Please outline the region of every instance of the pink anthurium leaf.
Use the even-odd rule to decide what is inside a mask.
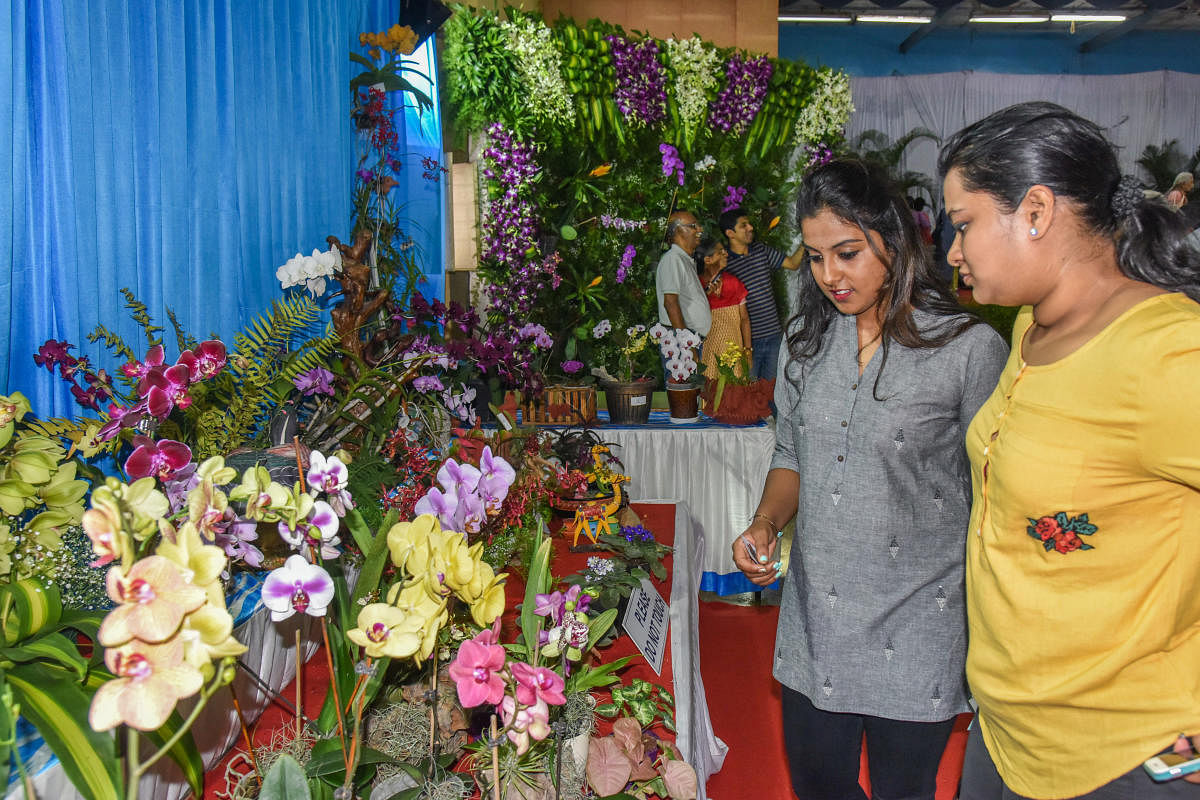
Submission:
[[[586,771],[588,781],[598,795],[603,796],[615,794],[623,790],[630,778],[632,767],[630,760],[621,750],[616,741],[610,737],[592,737],[590,741]]]

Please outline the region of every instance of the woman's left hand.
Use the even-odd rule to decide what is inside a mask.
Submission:
[[[1174,752],[1182,755],[1193,756],[1200,752],[1200,735],[1194,736],[1189,740],[1186,735],[1180,735],[1173,747]],[[1200,773],[1193,773],[1183,777],[1185,781],[1195,783],[1200,783]]]

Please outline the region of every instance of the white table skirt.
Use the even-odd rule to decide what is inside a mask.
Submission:
[[[761,496],[775,443],[774,426],[691,428],[685,425],[597,428],[603,440],[618,446],[611,448],[631,478],[628,488],[631,501],[642,502],[653,499],[678,500],[690,510],[693,531],[704,541],[701,590],[724,595],[757,590],[734,565],[729,544],[750,522]]]

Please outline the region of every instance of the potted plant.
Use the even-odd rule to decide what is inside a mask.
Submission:
[[[699,400],[700,386],[693,381],[698,368],[695,349],[702,343],[700,337],[689,329],[673,330],[657,323],[648,330],[652,340],[657,342],[664,363],[671,422],[677,424],[689,424],[699,421]]]
[[[703,396],[706,402],[708,413],[720,422],[731,424],[753,424],[770,415],[770,401],[773,395],[775,381],[749,378],[749,351],[732,342],[717,358],[719,378],[707,380]]]
[[[654,349],[650,347],[650,335],[645,325],[636,324],[626,327],[623,333],[614,329],[609,319],[603,319],[594,326],[592,333],[597,354],[616,367],[616,375],[611,374],[605,366],[594,368],[593,373],[602,381],[611,422],[615,424],[643,424],[648,423],[652,394],[657,382],[653,376],[657,366]]]

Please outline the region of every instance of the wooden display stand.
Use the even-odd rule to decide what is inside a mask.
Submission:
[[[597,420],[597,394],[594,386],[548,386],[539,400],[526,399],[522,406],[522,417],[525,424],[556,426],[594,424]]]

